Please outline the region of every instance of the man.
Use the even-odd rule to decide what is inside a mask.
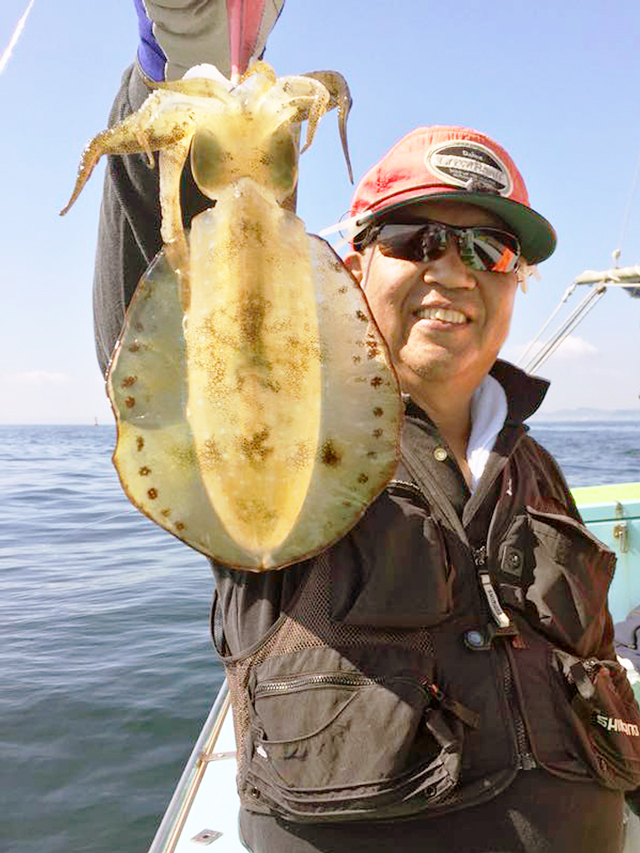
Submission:
[[[214,564],[217,590],[212,620],[214,641],[224,661],[233,700],[243,841],[254,853],[361,850],[460,851],[467,853],[619,853],[622,846],[623,794],[640,783],[640,751],[633,732],[640,719],[622,668],[613,663],[612,628],[605,601],[614,557],[585,530],[557,465],[527,434],[523,422],[540,406],[547,384],[496,359],[508,331],[519,278],[554,251],[555,236],[549,223],[530,208],[525,184],[509,155],[489,137],[463,128],[420,128],[404,137],[359,183],[351,210],[359,224],[346,264],[361,285],[387,344],[406,403],[401,462],[392,482],[351,531],[321,556],[280,571],[255,575]],[[100,361],[106,365],[136,278],[158,247],[156,197],[141,158],[112,158],[106,178],[96,281],[96,326]],[[139,107],[147,88],[138,68],[126,77],[113,118]],[[185,196],[189,219],[204,205],[190,185]]]
[[[522,422],[540,406],[547,384],[495,359],[507,335],[519,276],[554,250],[555,236],[549,223],[529,208],[525,185],[508,154],[487,136],[462,128],[419,128],[401,140],[360,182],[351,211],[365,224],[345,262],[363,288],[387,345],[407,403],[401,462],[393,482],[349,535],[319,558],[277,573],[254,577],[217,567],[218,648],[226,662],[240,744],[239,781],[243,806],[241,828],[251,850],[393,849],[400,833],[402,850],[521,851],[621,850],[622,789],[635,786],[633,735],[620,747],[631,762],[616,782],[603,757],[608,749],[590,715],[608,706],[607,719],[638,720],[628,684],[619,667],[588,669],[585,659],[613,660],[612,629],[605,603],[613,556],[586,532],[556,464],[527,434]],[[427,711],[407,685],[418,678],[436,699]]]

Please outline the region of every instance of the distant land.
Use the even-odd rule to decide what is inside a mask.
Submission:
[[[531,423],[539,422],[562,421],[606,421],[637,422],[640,424],[640,404],[638,408],[628,409],[606,410],[586,407],[582,407],[571,409],[557,410],[552,412],[540,412],[530,419]]]

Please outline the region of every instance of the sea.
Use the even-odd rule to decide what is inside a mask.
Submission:
[[[134,509],[122,492],[110,460],[116,431],[110,426],[2,426],[0,434],[0,853],[145,853],[224,676],[210,644],[208,622],[213,583],[207,560],[160,529]],[[535,422],[530,432],[557,457],[571,486],[640,480],[640,422]]]

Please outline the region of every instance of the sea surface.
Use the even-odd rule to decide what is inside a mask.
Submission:
[[[213,585],[207,560],[141,516],[124,497],[110,460],[115,429],[104,426],[0,426],[0,853],[145,853],[223,678],[210,644],[207,620]],[[555,454],[572,486],[640,480],[640,422],[534,423],[531,434]]]

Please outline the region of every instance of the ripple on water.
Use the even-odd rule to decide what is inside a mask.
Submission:
[[[124,497],[110,461],[113,430],[75,427],[5,428],[1,429],[0,455],[3,477],[0,486],[0,624],[4,627],[0,650],[0,730],[0,750],[11,771],[11,785],[2,787],[4,807],[0,812],[0,834],[3,853],[65,853],[79,851],[145,850],[223,677],[210,645],[208,615],[213,583],[207,561],[141,516]]]

